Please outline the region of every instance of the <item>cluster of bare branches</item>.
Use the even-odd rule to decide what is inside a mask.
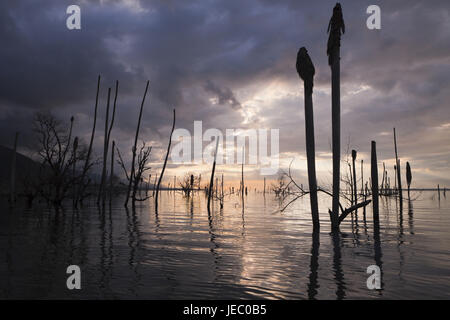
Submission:
[[[150,197],[147,193],[145,197],[138,197],[138,191],[142,190],[142,185],[144,182],[144,176],[147,171],[151,169],[147,164],[149,160],[152,148],[151,146],[147,147],[145,142],[142,142],[142,145],[139,150],[137,154],[137,158],[135,167],[133,171],[129,175],[119,149],[116,146],[117,153],[119,158],[117,162],[123,170],[128,183],[131,183],[131,192],[132,204],[136,201],[144,201],[150,198]]]
[[[195,189],[199,190],[200,188],[201,175],[197,176],[191,173],[186,173],[185,175],[179,183],[182,192],[186,197],[190,197],[191,193],[193,193]]]
[[[300,198],[310,193],[310,191],[304,189],[302,184],[297,183],[292,174],[291,170],[292,160],[286,173],[284,170],[277,180],[277,183],[272,185],[272,190],[275,194],[280,200],[282,202],[289,200],[280,210],[282,212],[286,210],[291,204]],[[339,224],[352,212],[356,210],[361,207],[363,207],[370,203],[370,200],[366,200],[362,202],[354,205],[353,205],[348,208],[344,207],[341,202],[339,202],[340,214],[338,218],[338,222]],[[333,193],[324,188],[317,186],[317,192],[321,192],[332,197]],[[330,213],[330,220],[331,218],[331,210]]]
[[[72,134],[74,119],[75,118],[71,117],[68,129],[50,113],[38,113],[35,118],[34,123],[34,130],[38,137],[38,155],[41,160],[41,165],[39,175],[39,183],[37,187],[37,193],[45,199],[46,201],[55,205],[61,205],[62,201],[69,196],[69,191],[71,191],[74,199],[77,191],[76,187],[81,180],[82,175],[78,172],[76,167],[78,162],[86,159],[87,150],[84,144],[80,143],[78,137],[73,138]]]

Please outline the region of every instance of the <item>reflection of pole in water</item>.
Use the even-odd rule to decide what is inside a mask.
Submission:
[[[381,288],[383,288],[383,283],[382,254],[380,236],[380,229],[379,222],[378,220],[374,220],[374,259],[376,264],[380,269],[381,284]]]
[[[346,287],[345,286],[344,277],[342,269],[341,255],[340,240],[340,232],[332,232],[333,250],[333,261],[334,279],[336,283],[337,287],[336,294],[337,299],[340,300],[345,297],[345,291]]]
[[[314,299],[317,294],[317,290],[319,286],[318,283],[318,268],[319,264],[318,261],[320,241],[320,233],[315,231],[312,235],[311,260],[310,258],[310,271],[308,287],[308,297],[310,300]]]
[[[408,203],[408,217],[409,233],[412,235],[414,235],[414,230],[413,213],[413,208],[412,201],[409,200]]]

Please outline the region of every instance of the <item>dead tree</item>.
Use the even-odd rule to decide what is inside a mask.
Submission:
[[[101,199],[104,199],[103,194],[106,176],[107,155],[109,146],[108,143],[108,124],[109,118],[110,100],[111,88],[108,88],[107,105],[106,109],[105,124],[104,139],[103,160],[101,179],[98,192],[97,200],[97,204],[99,204]]]
[[[412,175],[411,168],[409,162],[407,162],[406,165],[406,176],[408,188],[408,200],[410,200],[410,187],[412,180]]]
[[[340,176],[340,52],[341,32],[345,34],[345,26],[343,18],[341,5],[338,2],[333,9],[333,13],[328,26],[329,39],[328,37],[327,47],[328,63],[331,68],[332,92],[332,142],[333,164],[333,191],[332,214],[332,225],[333,229],[337,229],[339,225],[338,219],[339,213]]]
[[[116,107],[118,92],[118,86],[120,84],[116,80],[115,94],[113,106],[113,110],[111,119],[111,123],[109,125],[109,114],[110,96],[111,88],[108,89],[108,98],[106,114],[105,123],[104,149],[103,160],[103,166],[101,182],[98,199],[98,203],[101,197],[103,207],[105,205],[106,193],[106,175],[107,175],[106,171],[107,161],[109,149],[109,145],[111,134],[112,129],[114,124],[115,117]]]
[[[208,191],[208,200],[207,204],[208,212],[210,209],[210,204],[212,196],[214,180],[215,169],[216,165],[216,160],[218,147],[219,141],[219,137],[216,137],[216,146],[215,150],[213,163],[209,186]]]
[[[157,210],[158,206],[158,199],[161,181],[162,181],[164,173],[167,163],[171,145],[172,139],[172,135],[175,127],[176,117],[175,109],[173,109],[173,122],[171,132],[169,137],[169,141],[167,150],[165,158],[161,172],[156,189],[155,202],[155,210]]]
[[[266,188],[266,177],[264,177],[264,184],[263,193],[265,196]]]
[[[146,172],[152,168],[146,166],[149,159],[152,147],[146,147],[145,142],[142,142],[142,145],[136,158],[136,165],[133,171],[129,175],[127,171],[119,149],[116,146],[117,154],[119,159],[117,161],[123,170],[127,179],[128,183],[132,182],[131,191],[132,206],[134,207],[136,201],[144,201],[150,198],[147,194],[145,198],[137,198],[137,191],[139,190],[140,184],[144,177]]]
[[[364,163],[362,158],[361,160],[361,167],[360,165],[361,169],[361,194],[364,194],[364,176],[363,171]]]
[[[402,190],[401,175],[401,171],[400,160],[398,157],[397,147],[396,132],[395,128],[393,128],[394,136],[395,158],[396,157],[397,176],[398,188],[398,193],[400,201],[400,206],[402,206]]]
[[[85,148],[80,148],[77,143],[75,151],[71,138],[74,118],[71,117],[69,129],[68,130],[50,114],[46,114],[38,113],[35,118],[34,129],[38,137],[38,155],[41,159],[40,182],[39,191],[41,196],[49,202],[59,207],[68,194],[74,184],[78,184],[80,180],[78,176],[73,176],[72,172],[74,162],[85,159]]]
[[[310,195],[310,202],[313,225],[313,230],[317,232],[320,228],[317,194],[317,186],[315,162],[315,146],[314,127],[313,104],[312,96],[314,80],[315,68],[306,50],[303,46],[299,51],[297,55],[296,69],[300,77],[304,82],[304,99],[305,121],[306,144],[306,148],[308,172],[308,176]]]
[[[85,162],[82,171],[79,187],[76,196],[75,205],[85,197],[85,191],[89,184],[90,180],[89,178],[87,182],[84,181],[88,172],[92,165],[91,158],[92,151],[94,138],[95,134],[97,117],[98,104],[98,100],[100,87],[100,82],[101,78],[99,74],[98,78],[96,96],[94,111],[94,116],[92,129],[90,141],[86,156]]]
[[[354,201],[353,205],[357,205],[357,189],[356,172],[356,168],[355,163],[357,155],[357,154],[356,150],[352,150],[352,157],[353,175],[353,190],[354,194],[353,199],[354,197]],[[357,213],[357,210],[355,210],[355,213]]]
[[[141,121],[142,117],[143,109],[149,85],[149,81],[147,81],[145,90],[141,104],[140,109],[137,126],[135,135],[135,139],[134,144],[132,150],[132,154],[131,171],[129,177],[130,177],[129,181],[128,186],[125,203],[124,202],[125,208],[128,204],[130,195],[133,182],[134,173],[135,169],[136,151],[139,134]]]
[[[376,146],[376,142],[372,140],[371,145],[371,171],[372,193],[373,215],[373,217],[374,221],[378,221],[379,217],[379,212],[378,191],[378,174],[377,161]]]

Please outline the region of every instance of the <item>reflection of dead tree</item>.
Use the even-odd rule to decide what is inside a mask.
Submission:
[[[40,173],[40,195],[45,198],[48,202],[59,206],[66,197],[68,192],[73,185],[77,185],[81,177],[71,171],[76,161],[85,159],[86,155],[86,148],[72,143],[72,131],[74,118],[72,117],[70,121],[70,126],[67,131],[63,125],[50,114],[44,114],[38,113],[35,118],[34,125],[34,130],[38,136],[39,149],[38,154],[42,161]]]
[[[132,184],[131,193],[132,203],[134,207],[135,201],[145,201],[151,197],[147,195],[143,198],[138,198],[137,195],[138,190],[140,190],[143,179],[145,172],[152,169],[146,165],[149,159],[152,147],[146,147],[145,142],[142,142],[142,145],[137,156],[135,171],[131,172],[131,177],[129,176],[127,171],[119,149],[116,146],[117,154],[119,159],[117,161],[123,170],[127,180],[129,184],[131,178]]]

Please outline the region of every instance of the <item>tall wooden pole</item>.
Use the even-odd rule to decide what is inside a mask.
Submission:
[[[304,84],[304,99],[305,121],[306,150],[307,158],[308,176],[310,200],[311,212],[314,232],[319,231],[320,227],[319,215],[318,208],[316,171],[315,162],[315,147],[314,126],[313,103],[312,97],[315,69],[306,49],[302,46],[297,55],[297,61],[296,65],[297,71]]]
[[[378,174],[377,163],[376,146],[376,142],[372,140],[371,145],[371,173],[372,193],[373,215],[373,217],[374,221],[378,221],[379,217],[379,212],[378,191]]]
[[[266,177],[264,177],[264,186],[263,195],[265,195],[266,189]]]
[[[105,121],[104,143],[102,172],[100,185],[99,187],[97,200],[97,204],[99,204],[101,199],[103,199],[104,201],[103,192],[105,187],[106,173],[107,160],[108,148],[108,129],[110,102],[110,100],[111,88],[108,88],[108,94]]]
[[[241,189],[242,201],[244,201],[244,170],[245,154],[245,150],[243,146],[242,151],[242,158],[241,175]]]
[[[354,188],[353,186],[354,196],[354,204],[352,205],[357,205],[357,189],[356,172],[356,168],[355,163],[357,155],[357,154],[356,150],[352,150],[352,154],[353,172],[353,182]],[[355,213],[357,213],[357,209],[356,208]]]
[[[394,143],[396,160],[397,172],[398,190],[399,197],[400,201],[400,206],[402,206],[402,190],[401,175],[401,171],[400,160],[398,157],[397,147],[396,134],[396,130],[397,129],[393,128],[394,136]]]
[[[345,25],[343,19],[341,6],[338,2],[333,9],[333,14],[329,23],[328,30],[329,36],[327,46],[327,53],[329,58],[328,62],[331,68],[332,94],[332,142],[333,164],[333,195],[331,220],[333,229],[339,229],[339,223],[338,219],[339,215],[339,204],[340,182],[340,47],[341,31],[345,34]]]
[[[361,194],[364,194],[364,182],[363,167],[364,166],[363,159],[361,161]]]

